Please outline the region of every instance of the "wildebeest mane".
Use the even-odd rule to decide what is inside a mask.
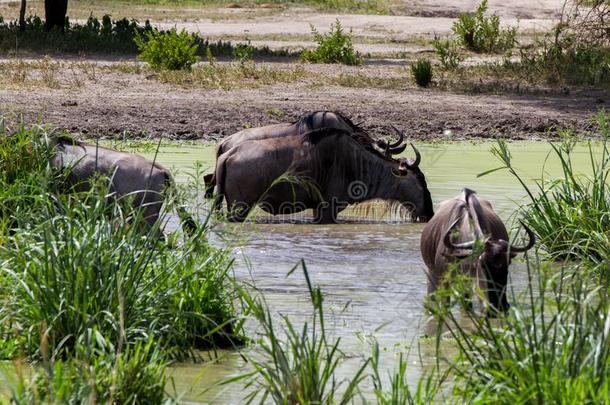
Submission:
[[[339,134],[349,136],[352,134],[350,132],[342,129],[326,127],[322,128],[310,130],[302,134],[304,139],[305,139],[310,143],[314,145],[318,143],[326,137],[331,135],[335,135]]]
[[[303,115],[296,120],[293,124],[297,126],[299,134],[307,135],[310,139],[308,140],[314,144],[320,141],[323,136],[335,134],[339,131],[355,140],[367,150],[375,155],[388,160],[395,160],[385,156],[375,149],[374,145],[375,141],[364,128],[356,124],[350,119],[342,113],[338,111],[315,111]],[[326,114],[333,114],[341,121],[345,123],[350,129],[349,131],[330,126],[325,123]],[[322,113],[322,122],[316,125],[315,119],[321,115]],[[325,131],[327,129],[330,131]]]
[[[354,132],[358,132],[367,133],[364,129],[358,125],[354,123],[346,116],[342,113],[338,111],[313,111],[315,112],[308,113],[301,116],[294,122],[298,127],[300,132],[306,132],[313,129],[316,129],[314,119],[318,114],[322,114],[322,122],[326,118],[326,114],[332,114],[336,115],[339,119],[346,123]]]

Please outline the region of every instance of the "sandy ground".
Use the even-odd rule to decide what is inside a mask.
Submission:
[[[591,128],[591,119],[597,110],[610,104],[610,95],[599,92],[574,92],[567,89],[541,90],[524,94],[477,95],[448,92],[435,89],[420,90],[408,83],[406,70],[396,70],[405,64],[404,60],[369,60],[365,66],[356,68],[334,65],[306,67],[321,74],[360,73],[386,76],[405,75],[405,86],[391,90],[375,88],[351,88],[304,82],[273,85],[255,89],[221,90],[207,90],[163,84],[145,74],[107,73],[88,81],[86,77],[78,78],[83,84],[73,88],[0,88],[0,113],[23,115],[30,121],[42,117],[52,126],[94,136],[116,136],[126,131],[137,136],[165,136],[175,138],[189,138],[217,139],[250,125],[255,126],[290,120],[307,111],[326,109],[342,111],[373,129],[392,122],[415,138],[456,139],[460,138],[508,136],[514,138],[538,138],[556,135],[558,128],[570,128],[579,133],[588,133]],[[373,16],[314,13],[310,10],[284,9],[275,14],[249,19],[238,18],[225,20],[201,19],[177,22],[160,21],[156,23],[167,27],[173,25],[217,38],[229,35],[255,38],[276,35],[280,40],[255,40],[255,44],[269,44],[275,47],[308,45],[295,39],[310,33],[310,23],[324,30],[337,18],[356,35],[382,43],[357,44],[365,52],[379,50],[421,52],[426,50],[426,46],[409,41],[414,38],[431,38],[434,34],[448,33],[455,16],[460,12],[474,9],[479,1],[462,0],[454,1],[443,0],[432,2],[406,0],[395,10],[403,15]],[[522,30],[536,30],[551,26],[562,5],[562,0],[516,1],[492,1],[489,10],[499,13],[507,23],[518,23]],[[97,59],[102,64],[110,62]]]

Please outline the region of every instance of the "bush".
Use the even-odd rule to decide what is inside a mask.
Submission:
[[[148,63],[154,69],[159,70],[164,69],[173,70],[190,69],[191,65],[199,61],[199,59],[196,55],[198,50],[198,44],[196,35],[190,34],[183,30],[178,34],[174,27],[170,31],[164,32],[160,32],[156,30],[149,31],[145,33],[146,37],[145,39],[138,35],[135,39],[136,44],[140,52],[139,57]]]
[[[459,53],[459,50],[454,40],[444,39],[435,38],[432,42],[432,46],[435,50],[437,54],[444,69],[449,70],[457,69],[462,59]]]
[[[510,49],[514,46],[516,33],[516,28],[512,27],[504,30],[500,29],[500,20],[498,15],[494,14],[486,18],[484,14],[488,7],[487,0],[483,0],[478,7],[474,14],[460,14],[458,21],[454,23],[452,29],[461,44],[465,46],[469,49],[476,52],[502,52]]]
[[[411,65],[411,75],[414,81],[418,86],[423,87],[427,87],[431,82],[433,74],[432,66],[430,61],[425,58],[421,58]]]
[[[610,49],[594,45],[565,43],[551,44],[547,42],[541,42],[537,50],[530,52],[522,51],[520,62],[506,62],[505,68],[524,75],[527,80],[534,81],[544,81],[549,83],[565,85],[569,84],[573,85],[608,86],[610,82]]]
[[[315,42],[319,45],[315,50],[304,50],[301,54],[301,59],[313,63],[340,63],[348,65],[361,65],[363,60],[353,47],[351,35],[345,33],[338,18],[335,23],[331,24],[331,28],[329,34],[320,34],[312,25],[311,27]]]

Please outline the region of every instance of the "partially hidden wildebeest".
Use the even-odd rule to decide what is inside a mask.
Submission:
[[[373,139],[365,130],[338,111],[316,111],[302,115],[294,122],[277,124],[260,127],[244,129],[227,137],[217,146],[216,155],[217,160],[227,151],[245,141],[259,140],[273,138],[277,138],[305,133],[309,131],[326,128],[332,128],[346,131],[368,149],[383,156],[389,157],[403,152],[407,145],[403,143],[404,135],[394,128],[399,139],[393,143],[382,139]],[[216,175],[212,173],[203,177],[206,185],[206,197],[210,198],[216,183]]]
[[[493,209],[489,201],[478,198],[474,191],[464,188],[461,194],[452,199],[442,202],[431,221],[426,224],[421,235],[421,253],[428,270],[428,295],[433,294],[443,283],[447,283],[446,274],[450,263],[463,259],[459,264],[461,271],[477,280],[480,290],[485,292],[486,299],[492,308],[491,313],[508,310],[509,306],[506,295],[506,289],[509,265],[515,256],[532,248],[535,242],[535,237],[532,231],[524,226],[529,238],[528,244],[524,246],[509,245],[506,227]],[[483,251],[477,258],[471,256],[476,240],[481,240]]]
[[[54,148],[50,166],[57,170],[66,170],[66,180],[69,186],[77,191],[88,191],[91,187],[93,178],[100,174],[110,177],[110,191],[114,197],[133,197],[133,208],[141,208],[143,217],[147,224],[151,226],[158,220],[166,191],[170,190],[175,186],[174,181],[169,171],[159,164],[136,154],[118,151],[78,141],[66,136],[58,136],[51,142]],[[196,229],[195,223],[183,206],[177,209],[184,231],[190,234],[194,233]]]
[[[216,164],[218,195],[217,203],[226,200],[230,220],[243,221],[251,209],[258,204],[265,211],[272,214],[288,214],[312,208],[316,223],[334,223],[338,213],[348,205],[376,198],[397,201],[409,209],[413,218],[422,221],[428,221],[434,214],[432,202],[424,175],[419,167],[421,156],[415,147],[416,160],[396,159],[380,155],[371,150],[349,131],[335,128],[325,128],[280,137],[242,141],[221,155]],[[303,181],[276,181],[281,177],[286,178],[286,173]]]

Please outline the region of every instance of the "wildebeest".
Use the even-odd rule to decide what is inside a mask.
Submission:
[[[431,197],[424,176],[419,167],[421,156],[415,147],[416,160],[395,159],[377,154],[346,130],[333,128],[324,128],[301,133],[297,133],[280,137],[242,141],[220,156],[216,165],[216,170],[219,199],[226,199],[230,220],[243,221],[253,207],[259,203],[263,210],[272,214],[286,214],[313,208],[316,223],[334,223],[338,213],[350,204],[376,198],[395,200],[407,207],[414,218],[425,222],[434,215]],[[298,183],[285,181],[279,183],[275,180],[288,173],[304,181]]]
[[[508,273],[508,266],[517,253],[524,252],[533,247],[535,240],[533,232],[524,226],[529,238],[528,244],[524,246],[509,245],[506,227],[493,209],[489,201],[478,198],[474,191],[464,188],[461,194],[454,198],[441,203],[434,217],[424,227],[421,237],[421,253],[428,270],[428,294],[433,294],[444,280],[449,264],[459,259],[464,259],[460,264],[461,271],[477,279],[481,290],[485,292],[488,301],[494,310],[507,311],[509,306],[506,296],[506,289]],[[477,257],[470,257],[476,240],[480,240],[483,245],[483,252]]]
[[[136,154],[122,152],[78,141],[66,136],[57,136],[53,142],[53,156],[51,160],[51,166],[57,170],[67,170],[66,179],[69,186],[77,191],[86,191],[90,189],[93,178],[99,174],[106,175],[111,179],[110,188],[111,193],[116,197],[128,196],[133,198],[133,208],[142,208],[142,216],[150,227],[158,220],[166,191],[174,187],[174,181],[169,171],[159,164]],[[185,232],[192,234],[196,229],[195,222],[182,206],[177,209]]]
[[[219,143],[216,150],[217,161],[227,151],[245,141],[259,140],[304,134],[309,131],[327,128],[332,128],[346,131],[368,149],[383,156],[391,157],[404,151],[407,145],[403,143],[404,135],[394,128],[400,139],[392,143],[382,139],[375,140],[361,127],[339,112],[335,111],[317,111],[305,114],[292,123],[284,123],[254,128],[245,129],[229,136]],[[206,186],[206,198],[211,197],[216,181],[215,173],[205,175],[204,179]]]

